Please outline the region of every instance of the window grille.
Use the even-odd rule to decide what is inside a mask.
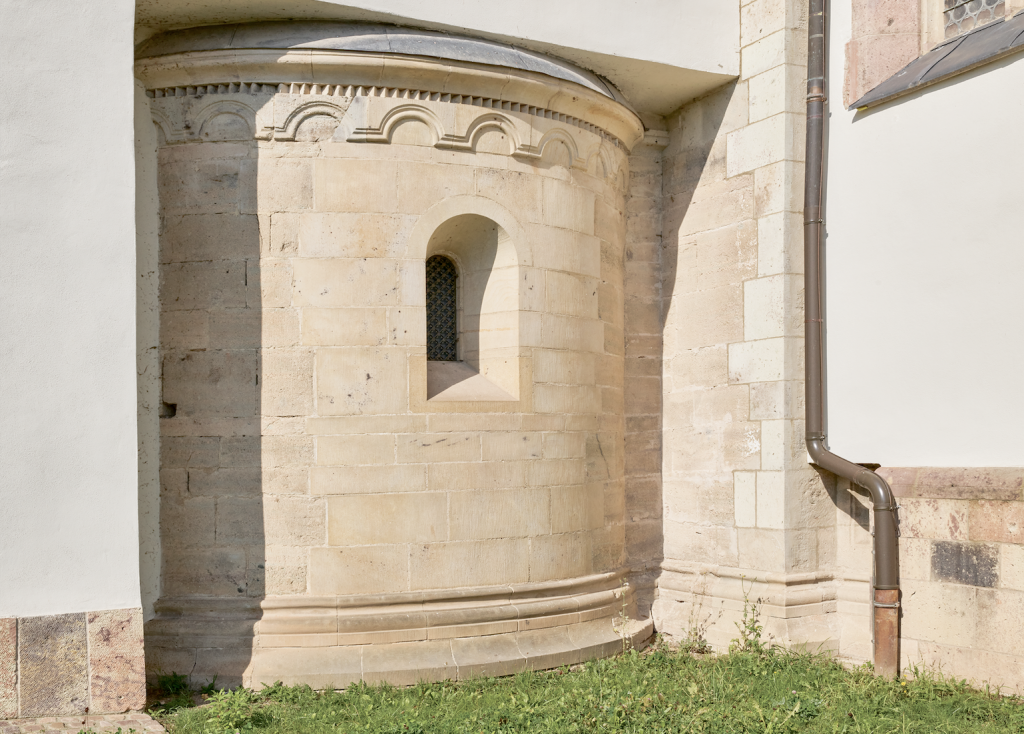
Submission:
[[[944,0],[945,39],[955,37],[984,24],[999,19],[1005,15],[1005,0]]]
[[[457,270],[452,260],[439,254],[428,258],[426,265],[427,359],[433,361],[458,361],[457,352],[457,321],[456,288]]]

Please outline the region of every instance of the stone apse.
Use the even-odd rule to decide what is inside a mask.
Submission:
[[[608,83],[564,62],[496,43],[380,26],[327,23],[268,23],[174,31],[142,44],[136,60],[157,127],[160,216],[161,486],[162,593],[145,633],[147,667],[227,684],[294,683],[341,687],[358,680],[404,683],[550,667],[613,653],[652,634],[651,622],[637,621],[636,596],[625,569],[624,370],[624,243],[628,152],[644,137],[642,122]],[[449,305],[428,299],[426,261],[438,256],[447,264]],[[428,359],[428,319],[444,321],[452,352],[445,359]]]

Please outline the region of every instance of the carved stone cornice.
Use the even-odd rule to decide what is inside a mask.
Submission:
[[[254,112],[269,96],[284,95],[311,97],[327,101],[344,99],[357,100],[396,99],[492,110],[495,115],[506,113],[558,122],[596,135],[628,151],[643,138],[643,126],[639,118],[621,102],[579,84],[530,71],[430,58],[327,50],[291,49],[287,50],[253,49],[187,52],[137,60],[136,72],[153,98],[243,95],[252,99]],[[367,125],[352,129],[356,142],[361,134],[363,142],[382,142],[383,128]],[[255,133],[258,138],[288,140],[288,126],[274,123],[272,132],[262,127]],[[441,146],[459,147],[457,138],[445,140],[442,133]],[[531,143],[524,140],[522,154],[529,156]]]

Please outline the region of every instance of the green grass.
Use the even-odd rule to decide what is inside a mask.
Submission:
[[[733,733],[843,732],[856,733],[1024,733],[1024,706],[1019,699],[1001,698],[957,682],[918,672],[915,678],[901,682],[880,680],[867,669],[848,670],[827,658],[758,647],[702,659],[658,645],[644,653],[630,652],[612,659],[591,662],[574,669],[522,674],[507,678],[424,684],[412,688],[354,685],[343,691],[316,692],[306,687],[275,686],[256,693],[243,689],[212,694],[206,706],[176,709],[161,719],[172,734],[208,734],[239,731],[315,734],[369,732],[373,734],[447,734],[539,732]]]

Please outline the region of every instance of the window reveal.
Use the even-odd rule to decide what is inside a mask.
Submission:
[[[1005,0],[944,0],[944,17],[945,39],[955,37],[984,24],[999,19],[1005,15]]]
[[[451,259],[440,255],[435,255],[426,260],[426,299],[427,359],[431,361],[458,361],[457,350],[458,337],[456,291],[457,270]]]

